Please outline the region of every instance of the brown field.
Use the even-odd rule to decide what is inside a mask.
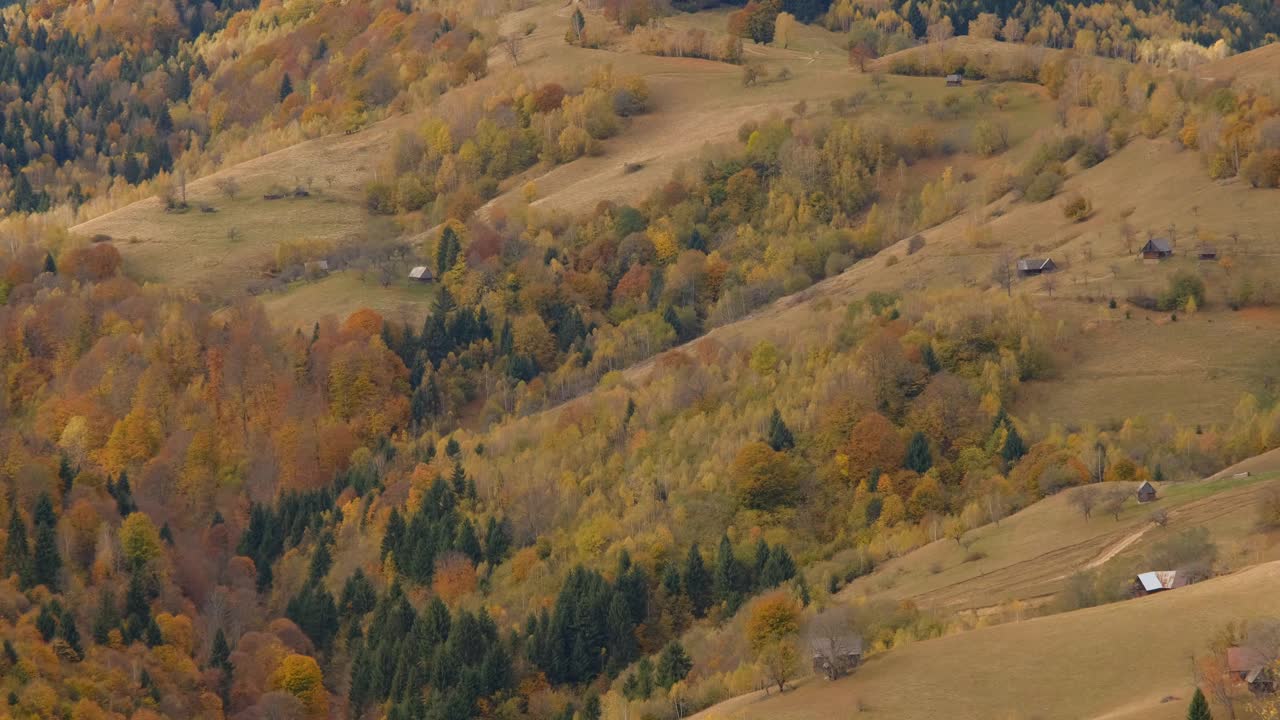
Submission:
[[[1269,88],[1275,87],[1280,81],[1280,44],[1273,43],[1259,48],[1205,64],[1195,68],[1196,75],[1206,80],[1226,83],[1233,82]]]
[[[374,277],[362,278],[358,271],[350,270],[333,274],[318,280],[295,284],[285,292],[266,295],[263,300],[267,313],[279,327],[308,330],[317,319],[327,314],[340,315],[333,309],[367,307],[378,312],[387,320],[419,327],[426,317],[427,310],[435,295],[435,286],[419,284],[401,277],[384,288]]]

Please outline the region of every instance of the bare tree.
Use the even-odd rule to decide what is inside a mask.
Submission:
[[[511,33],[501,37],[501,42],[513,65],[518,65],[522,49],[523,37],[517,33]]]
[[[1098,500],[1098,493],[1097,488],[1091,485],[1080,486],[1072,495],[1071,500],[1072,505],[1079,509],[1086,520],[1090,519],[1093,510],[1097,504]]]
[[[238,180],[234,177],[228,176],[215,180],[215,187],[229,200],[234,200],[240,190],[240,186]]]
[[[862,652],[862,640],[854,629],[852,610],[849,606],[833,606],[817,614],[809,624],[808,633],[809,642],[814,658],[828,678],[834,680],[852,670]]]
[[[1053,273],[1049,273],[1044,276],[1043,285],[1047,292],[1051,299],[1057,286],[1057,284],[1055,277]]]
[[[1102,507],[1103,511],[1112,516],[1117,522],[1124,507],[1125,503],[1128,498],[1129,493],[1122,489],[1118,488],[1114,488],[1106,492],[1102,499]]]
[[[1007,294],[1011,297],[1011,289],[1014,275],[1009,250],[1006,248],[1002,250],[995,263],[992,272],[992,280],[1005,289]]]
[[[1150,522],[1162,528],[1167,526],[1169,521],[1169,512],[1163,508],[1159,508],[1152,512],[1149,518]]]

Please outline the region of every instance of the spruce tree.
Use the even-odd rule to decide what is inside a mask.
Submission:
[[[340,598],[339,607],[342,614],[346,617],[361,617],[374,609],[377,599],[376,590],[361,568],[357,568],[345,583]]]
[[[1212,720],[1212,715],[1207,701],[1201,689],[1197,688],[1190,703],[1187,714],[1187,720]]]
[[[773,548],[762,572],[761,585],[765,588],[771,588],[782,584],[796,575],[796,568],[793,560],[788,551],[779,544]]]
[[[7,575],[17,574],[19,578],[19,585],[24,588],[30,585],[30,551],[26,526],[16,507],[11,514],[4,554],[4,570]]]
[[[775,407],[770,418],[768,436],[767,442],[774,451],[784,451],[794,448],[794,438],[790,430],[783,420],[779,412]]]
[[[925,473],[932,467],[933,463],[929,442],[923,432],[917,431],[911,438],[908,446],[904,466],[909,469],[921,474]]]
[[[36,532],[36,536],[31,567],[31,578],[34,585],[44,585],[52,591],[57,591],[59,587],[58,576],[62,566],[62,560],[58,549],[55,525],[48,524],[38,524]]]
[[[682,578],[682,584],[691,604],[695,616],[704,617],[711,604],[712,594],[712,578],[706,568],[697,543],[693,543],[688,553]]]
[[[59,635],[75,653],[78,659],[83,658],[83,649],[79,632],[76,626],[74,618],[68,610],[63,612],[60,622]]]
[[[232,667],[230,659],[231,651],[224,632],[220,627],[216,633],[213,641],[208,666],[229,672]]]
[[[678,640],[672,640],[664,649],[659,658],[656,670],[656,683],[665,689],[669,689],[672,685],[685,679],[692,668],[692,662],[685,650]]]
[[[43,268],[43,272],[54,274],[57,274],[57,265],[51,253],[47,252],[44,262]]]
[[[1012,463],[1016,461],[1026,454],[1027,449],[1022,439],[1014,426],[1010,423],[1004,444],[1001,450],[1001,456],[1006,463]]]
[[[114,595],[110,588],[105,588],[102,593],[98,609],[92,627],[93,640],[100,645],[106,645],[109,641],[111,630],[116,628],[120,622],[119,614],[115,604]]]
[[[941,367],[931,343],[927,342],[923,345],[921,356],[922,361],[928,371],[932,374],[940,371]]]
[[[65,503],[65,498],[70,491],[76,474],[70,463],[69,459],[64,455],[60,457],[58,476],[62,483],[62,493]]]
[[[47,605],[42,607],[35,624],[37,629],[44,641],[49,642],[54,636],[57,630],[57,617]]]
[[[511,537],[505,521],[499,521],[491,516],[488,520],[485,536],[484,547],[485,558],[490,564],[495,566],[504,560],[510,549]]]
[[[293,83],[288,73],[284,73],[279,90],[278,100],[282,102],[291,94],[293,93]]]
[[[746,571],[736,556],[727,535],[723,535],[717,551],[713,581],[717,600],[726,604],[727,613],[732,614],[736,612],[742,601],[742,594],[746,589]]]

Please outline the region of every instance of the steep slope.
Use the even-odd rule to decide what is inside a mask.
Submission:
[[[833,682],[814,680],[791,692],[764,698],[757,696],[734,700],[694,716],[703,720],[795,720],[830,716],[834,709],[864,708],[868,717],[907,720],[949,717],[957,720],[1032,717],[1045,720],[1091,718],[1162,720],[1183,717],[1194,685],[1189,658],[1204,653],[1209,640],[1228,622],[1266,616],[1275,610],[1270,598],[1280,591],[1280,563],[1267,563],[1230,575],[1166,593],[1100,607],[977,630],[948,637],[910,644],[870,660],[850,677]]]
[[[1227,83],[1234,82],[1261,88],[1274,88],[1280,75],[1280,43],[1274,43],[1259,48],[1231,56],[1196,67],[1194,73],[1204,80]]]

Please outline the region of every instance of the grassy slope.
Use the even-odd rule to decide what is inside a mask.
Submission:
[[[1267,88],[1274,88],[1280,81],[1280,43],[1275,43],[1199,66],[1194,71],[1200,77],[1207,80],[1225,82],[1237,82]]]
[[[823,717],[914,718],[1176,718],[1183,715],[1191,684],[1188,656],[1203,651],[1213,633],[1229,621],[1266,615],[1272,608],[1265,596],[1280,589],[1280,565],[1274,537],[1255,542],[1253,505],[1259,494],[1280,482],[1280,452],[1272,451],[1199,482],[1166,485],[1156,504],[1128,507],[1119,521],[1097,516],[1086,522],[1063,496],[1047,499],[999,524],[976,530],[971,547],[989,553],[982,562],[963,564],[963,553],[954,542],[940,541],[887,563],[873,575],[854,581],[837,600],[857,604],[867,597],[906,600],[947,612],[969,608],[981,611],[1016,598],[1033,602],[1044,593],[1056,591],[1070,572],[1142,553],[1149,544],[1186,527],[1206,526],[1218,542],[1228,567],[1244,567],[1236,573],[1171,593],[1074,612],[985,627],[944,638],[906,645],[874,657],[853,676],[834,683],[809,678],[799,689],[779,697],[755,693],[726,701],[695,716],[704,720],[782,720]],[[1171,522],[1166,530],[1148,525],[1146,515],[1157,506],[1170,510]],[[1248,470],[1252,478],[1234,478],[1234,473]]]
[[[642,55],[624,46],[612,51],[572,47],[562,41],[569,10],[557,2],[545,2],[503,18],[504,32],[533,22],[537,29],[526,39],[518,68],[498,49],[491,57],[491,76],[454,93],[482,94],[519,76],[531,83],[575,80],[594,67],[612,63],[619,71],[642,75],[650,83],[652,112],[633,121],[620,137],[605,142],[605,154],[550,169],[539,167],[504,185],[514,190],[495,199],[487,208],[514,201],[525,181],[536,180],[540,193],[534,205],[545,209],[582,210],[604,199],[634,201],[669,178],[676,167],[697,154],[704,145],[732,139],[743,122],[788,110],[800,99],[816,102],[852,92],[856,79],[838,51],[839,37],[817,28],[804,28],[794,46],[804,51],[754,47],[750,57],[775,72],[785,66],[795,75],[792,80],[743,89],[740,68],[710,61]],[[362,206],[363,187],[377,173],[396,133],[415,127],[419,115],[407,115],[378,123],[356,134],[323,137],[263,156],[189,183],[189,201],[214,205],[218,213],[168,214],[156,198],[140,201],[72,228],[77,235],[106,234],[118,239],[129,271],[141,278],[193,288],[223,299],[237,295],[259,272],[279,242],[301,238],[337,240],[353,235],[387,237],[396,232],[389,222],[370,221]],[[359,307],[358,298],[314,291],[312,312],[316,318],[326,313],[343,314]],[[261,195],[273,185],[291,186],[312,177],[319,194],[311,199],[264,201]],[[215,180],[228,176],[238,179],[243,189],[237,200],[227,200],[217,192]],[[722,26],[723,18],[671,18],[672,25],[691,22]],[[407,291],[389,301],[420,304],[421,298]],[[623,173],[623,163],[643,161],[646,165],[639,172]],[[226,234],[234,226],[241,236],[233,243]],[[919,78],[920,87],[937,84]]]
[[[981,629],[906,646],[870,660],[852,676],[835,682],[811,681],[794,691],[764,699],[754,696],[713,707],[695,718],[794,720],[824,717],[919,719],[946,717],[955,720],[1119,718],[1161,720],[1183,717],[1193,686],[1189,657],[1203,651],[1212,636],[1227,622],[1274,613],[1274,595],[1280,591],[1280,563],[1270,563],[1165,594],[1068,613]],[[856,713],[856,702],[867,709]]]
[[[1272,374],[1276,343],[1266,331],[1280,321],[1275,310],[1256,309],[1233,314],[1223,306],[1225,289],[1246,269],[1262,281],[1275,272],[1280,251],[1269,229],[1280,225],[1280,191],[1252,189],[1240,182],[1218,183],[1207,178],[1195,153],[1180,150],[1171,141],[1137,138],[1102,164],[1069,177],[1063,193],[1078,191],[1090,197],[1096,210],[1086,222],[1074,223],[1063,217],[1060,199],[1034,204],[1003,198],[987,207],[991,239],[978,246],[968,237],[973,217],[967,213],[922,233],[927,246],[907,257],[904,241],[811,288],[782,299],[742,320],[712,331],[709,338],[741,348],[765,339],[786,344],[804,336],[806,330],[835,322],[847,302],[874,290],[941,290],[948,287],[989,285],[993,266],[1006,248],[1010,256],[1051,255],[1064,269],[1051,277],[1056,287],[1051,297],[1044,277],[1014,282],[1013,292],[1030,294],[1045,310],[1060,317],[1072,350],[1055,380],[1027,385],[1018,414],[1070,426],[1127,417],[1158,418],[1175,411],[1180,421],[1211,423],[1227,420],[1242,392],[1260,390]],[[1141,236],[1147,229],[1162,234],[1172,225],[1180,229],[1179,253],[1192,249],[1191,228],[1222,238],[1238,231],[1240,242],[1218,241],[1224,253],[1235,259],[1235,271],[1183,255],[1162,263],[1144,263],[1127,253],[1118,228],[1125,217]],[[1210,309],[1169,323],[1167,315],[1127,308],[1122,299],[1134,292],[1159,293],[1179,268],[1202,274],[1208,287]],[[630,371],[630,379],[641,380],[654,364],[644,363]],[[1106,307],[1109,296],[1122,300],[1115,311]]]
[[[1256,503],[1262,493],[1277,485],[1280,458],[1272,456],[1266,472],[1242,479],[1223,476],[1196,482],[1164,485],[1156,502],[1140,505],[1131,501],[1117,520],[1098,511],[1087,521],[1063,494],[1046,499],[999,523],[980,528],[966,535],[967,550],[951,540],[942,540],[884,564],[874,573],[853,582],[839,594],[846,603],[863,598],[911,599],[922,607],[949,612],[972,610],[982,614],[1014,599],[1034,604],[1051,598],[1074,572],[1097,567],[1113,558],[1139,557],[1154,543],[1194,525],[1208,528],[1221,549],[1223,566],[1233,568],[1280,557],[1280,548],[1273,547],[1272,539],[1255,536]],[[1165,529],[1147,522],[1151,512],[1159,507],[1170,511],[1170,523]],[[964,560],[970,551],[986,554],[982,559],[971,562]]]

